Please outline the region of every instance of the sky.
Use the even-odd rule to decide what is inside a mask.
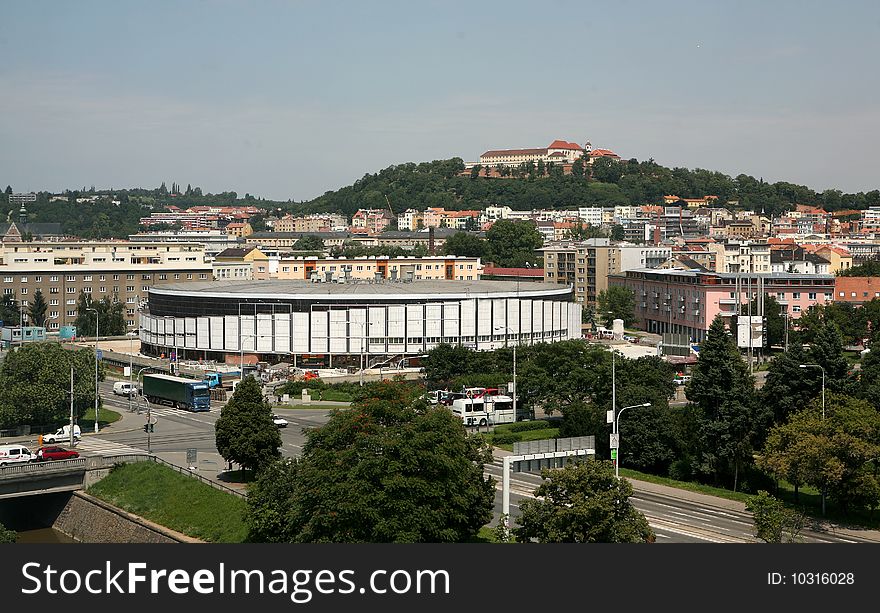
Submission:
[[[488,149],[543,147],[556,138],[613,150],[624,158],[649,159],[670,167],[703,168],[850,192],[879,188],[880,83],[876,63],[880,55],[880,3],[872,1],[635,1],[629,0],[475,1],[179,1],[81,0],[76,2],[0,0],[0,182],[18,191],[99,188],[157,187],[161,183],[199,186],[207,193],[229,191],[277,200],[308,200],[393,164],[459,157],[472,162]]]

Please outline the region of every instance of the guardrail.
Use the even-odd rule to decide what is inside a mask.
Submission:
[[[51,472],[55,470],[82,467],[84,471],[87,467],[87,458],[76,458],[67,460],[58,460],[43,462],[30,462],[26,463],[10,464],[0,467],[0,476],[15,474],[36,473],[42,473]]]
[[[207,484],[221,491],[243,498],[247,497],[246,493],[224,485],[215,481],[213,481],[191,470],[166,461],[155,456],[150,456],[155,463],[163,465],[172,469],[179,473],[195,478],[202,482]]]
[[[247,493],[209,479],[187,468],[182,467],[147,453],[142,454],[127,453],[103,456],[93,456],[64,460],[10,464],[0,467],[0,478],[11,475],[59,472],[76,468],[82,468],[82,470],[96,470],[108,468],[121,463],[135,463],[148,461],[163,465],[179,473],[196,479],[218,490],[243,498],[247,497]]]

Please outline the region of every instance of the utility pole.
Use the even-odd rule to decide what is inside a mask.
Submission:
[[[70,426],[69,443],[71,448],[75,445],[74,428],[74,415],[75,417],[74,409],[74,367],[71,365],[70,376]]]

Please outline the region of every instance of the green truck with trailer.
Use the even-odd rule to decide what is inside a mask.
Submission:
[[[156,404],[164,404],[190,411],[210,411],[210,388],[208,382],[163,374],[148,373],[144,375],[143,380],[142,394],[150,402]]]

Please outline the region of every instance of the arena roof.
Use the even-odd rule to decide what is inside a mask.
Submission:
[[[262,298],[280,299],[300,296],[309,298],[330,297],[351,298],[355,296],[371,297],[417,298],[429,296],[434,297],[465,298],[519,296],[524,297],[568,294],[573,290],[570,285],[531,282],[473,280],[469,281],[445,280],[382,281],[349,280],[344,283],[318,282],[299,280],[230,280],[166,284],[154,286],[148,291],[167,295],[184,294],[196,296]]]

